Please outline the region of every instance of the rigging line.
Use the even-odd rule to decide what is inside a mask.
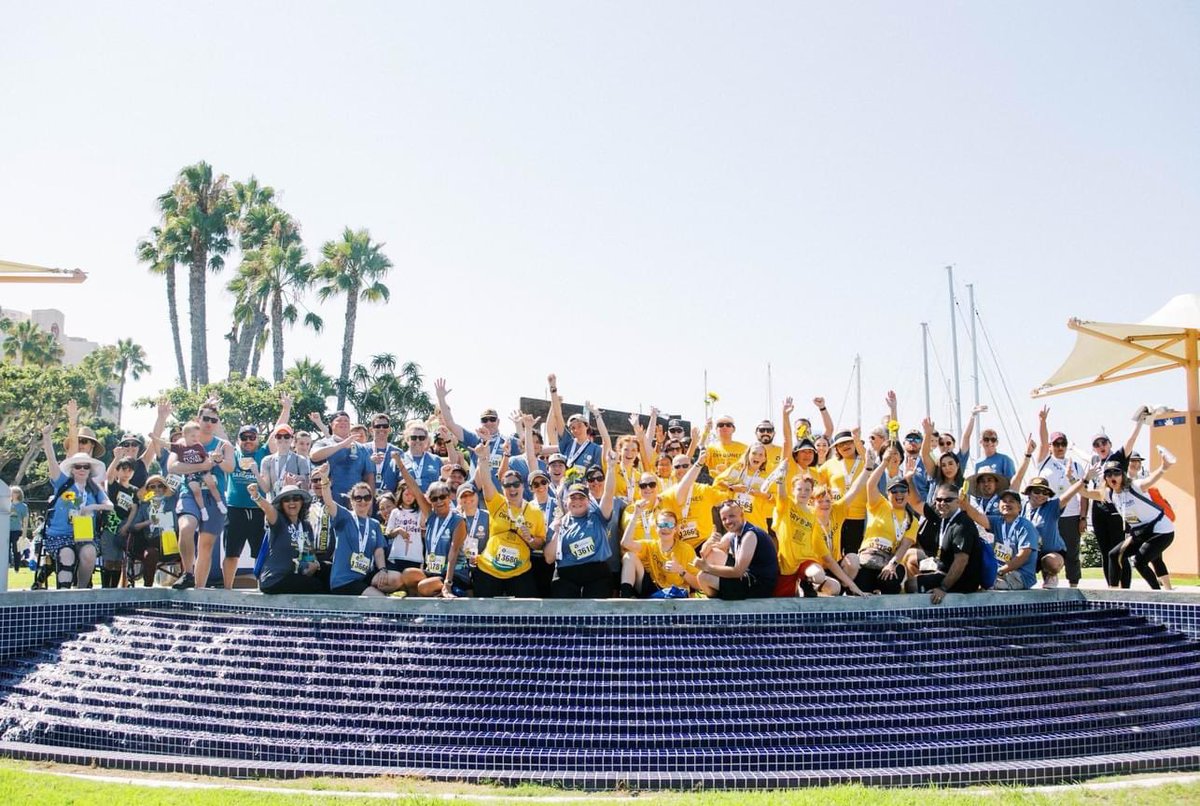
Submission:
[[[845,409],[848,402],[849,392],[854,381],[855,373],[854,369],[852,368],[837,419],[835,421],[835,428],[840,427]],[[832,435],[826,435],[832,438]]]
[[[931,338],[929,341],[930,347],[935,359],[935,363],[941,376],[943,384],[945,388],[946,397],[944,401],[950,401],[947,407],[947,411],[951,411],[953,398],[950,382],[946,374],[935,345],[935,340]]]
[[[1002,408],[997,405],[996,416],[999,422],[1010,451],[1013,450],[1014,443],[1008,428],[1006,418],[1002,412]],[[990,378],[982,364],[980,374],[988,391],[989,395],[992,400],[998,400]]]
[[[1023,425],[1022,421],[1006,379],[1006,375],[992,344],[989,331],[981,316],[977,316],[982,333],[989,352],[996,366],[999,379],[1017,424],[1018,431],[1022,433],[1027,432]]]

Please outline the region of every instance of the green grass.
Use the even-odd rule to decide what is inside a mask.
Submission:
[[[1184,577],[1177,575],[1173,575],[1171,579],[1174,587],[1179,587],[1188,588],[1200,586],[1200,577]],[[1104,580],[1104,574],[1102,568],[1086,568],[1082,569],[1082,578],[1086,580]],[[1133,576],[1135,581],[1141,581],[1141,577],[1135,572]],[[1142,587],[1145,588],[1144,582]]]
[[[1099,790],[1079,788],[1046,793],[1018,788],[994,788],[988,796],[977,790],[880,789],[852,786],[758,792],[620,793],[617,797],[531,787],[505,788],[463,787],[392,778],[352,780],[318,779],[295,781],[230,782],[219,779],[193,779],[215,787],[200,789],[185,788],[183,779],[148,775],[147,780],[168,784],[155,786],[74,779],[58,771],[75,768],[59,767],[50,770],[8,761],[0,764],[0,804],[100,806],[129,803],[145,806],[221,806],[232,803],[260,806],[400,803],[404,805],[494,803],[497,796],[511,803],[549,794],[561,799],[578,795],[581,801],[624,801],[626,793],[635,795],[637,803],[671,806],[703,802],[706,806],[854,806],[861,804],[884,806],[954,806],[967,803],[1026,804],[1033,806],[1169,806],[1200,803],[1200,782]],[[310,792],[255,792],[236,788],[241,785],[269,788],[295,788],[394,793],[394,798],[358,797]]]

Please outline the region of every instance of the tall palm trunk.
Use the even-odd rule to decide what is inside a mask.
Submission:
[[[192,261],[189,273],[189,305],[191,340],[192,378],[193,389],[198,389],[208,384],[207,348],[206,341],[206,287],[207,253],[197,232],[193,230],[191,242]]]
[[[179,386],[187,388],[187,376],[182,347],[176,295],[176,282],[174,264],[167,266],[165,274],[167,288],[169,321],[172,334],[177,367]]]
[[[243,324],[239,333],[238,341],[231,366],[231,376],[246,377],[255,345],[267,322],[267,318],[260,304],[254,311],[251,321]]]
[[[271,328],[273,359],[273,382],[277,384],[282,382],[284,370],[283,365],[284,360],[283,311],[283,305],[282,292],[278,286],[272,291],[271,300]]]
[[[122,372],[118,386],[117,401],[117,408],[116,406],[117,416],[116,422],[119,432],[120,428],[123,405],[123,397],[126,380],[126,374]]]
[[[346,323],[343,345],[340,374],[338,385],[338,399],[337,410],[343,410],[345,402],[349,383],[351,360],[356,322],[359,287],[355,285],[347,290]]]

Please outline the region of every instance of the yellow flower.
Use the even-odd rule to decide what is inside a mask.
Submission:
[[[709,391],[706,396],[707,402],[711,404],[715,403],[719,401],[719,396],[715,392]]]
[[[894,437],[898,434],[899,428],[899,422],[893,419],[888,422],[887,426],[888,432]]]
[[[143,497],[145,501],[152,501],[155,497],[154,491],[146,491]]]
[[[808,426],[804,423],[800,423],[796,430],[796,435],[798,439],[802,439],[806,437],[808,433]]]
[[[61,495],[61,499],[69,503],[74,503],[76,500],[76,494],[72,491],[66,491]]]

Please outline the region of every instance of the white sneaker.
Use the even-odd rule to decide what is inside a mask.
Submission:
[[[1059,582],[1059,578],[1057,574],[1051,574],[1043,576],[1043,589],[1054,589],[1058,587]]]

